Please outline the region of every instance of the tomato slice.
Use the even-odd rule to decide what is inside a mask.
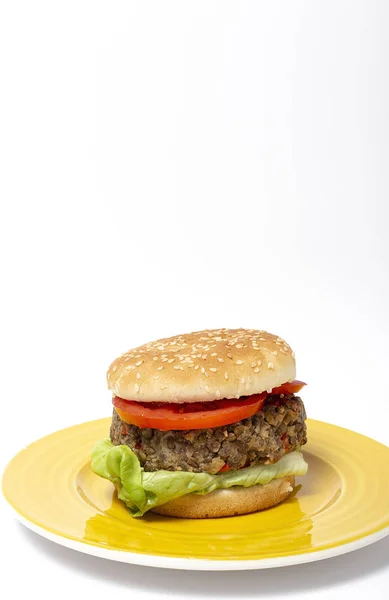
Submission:
[[[303,382],[298,380],[293,380],[295,381],[285,383],[278,387],[272,389],[271,393],[272,395],[287,394],[294,394],[300,391],[300,390],[307,384]]]
[[[267,394],[265,393],[252,395],[245,398],[218,400],[212,402],[176,404],[170,403],[146,403],[125,400],[114,396],[112,401],[120,418],[125,422],[143,428],[151,428],[165,431],[172,430],[184,430],[212,428],[230,424],[252,416],[263,407]]]

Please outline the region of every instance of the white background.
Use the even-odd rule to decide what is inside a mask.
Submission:
[[[53,430],[110,414],[110,396],[105,387],[105,371],[112,359],[129,348],[158,337],[204,328],[243,326],[268,329],[285,337],[296,351],[299,377],[310,383],[304,395],[309,416],[346,426],[389,444],[387,372],[389,324],[388,316],[389,86],[389,3],[383,1],[197,1],[53,2],[3,1],[0,18],[1,317],[1,468],[22,447]],[[310,565],[263,572],[216,574],[176,573],[110,563],[55,546],[18,526],[1,505],[1,590],[9,586],[14,597],[39,592],[41,599],[81,596],[97,600],[127,593],[140,598],[185,597],[260,598],[366,598],[387,599],[389,580],[389,540],[350,555]]]

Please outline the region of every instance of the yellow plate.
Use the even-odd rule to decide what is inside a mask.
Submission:
[[[318,421],[308,420],[308,443],[303,452],[310,468],[308,474],[297,481],[302,486],[294,496],[278,506],[252,515],[208,520],[182,520],[150,514],[134,520],[116,497],[112,483],[95,475],[90,468],[90,452],[95,441],[107,436],[110,419],[102,419],[61,430],[37,441],[16,455],[6,468],[3,479],[3,492],[21,522],[43,536],[63,545],[89,554],[130,563],[162,567],[209,570],[265,568],[312,561],[348,552],[373,542],[389,534],[389,448],[354,432]]]

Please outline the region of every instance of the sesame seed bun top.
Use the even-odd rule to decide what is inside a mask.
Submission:
[[[177,403],[207,401],[224,398],[236,398],[263,392],[295,379],[296,373],[294,354],[288,344],[281,338],[261,330],[245,329],[220,329],[201,331],[158,340],[128,351],[113,362],[107,371],[107,384],[113,394],[124,399],[145,402],[172,402]]]

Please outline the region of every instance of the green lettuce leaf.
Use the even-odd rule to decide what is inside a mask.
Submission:
[[[214,475],[203,473],[195,473],[180,471],[169,471],[161,470],[153,472],[145,472],[141,467],[138,459],[134,452],[126,445],[113,446],[109,438],[96,443],[92,451],[91,467],[96,474],[111,481],[117,489],[119,499],[126,504],[132,516],[139,517],[152,508],[184,495],[193,493],[200,494],[206,494],[218,489],[225,489],[235,486],[249,487],[255,485],[264,485],[275,479],[290,475],[303,475],[307,472],[308,466],[301,453],[296,451],[286,454],[276,464],[260,465]]]

